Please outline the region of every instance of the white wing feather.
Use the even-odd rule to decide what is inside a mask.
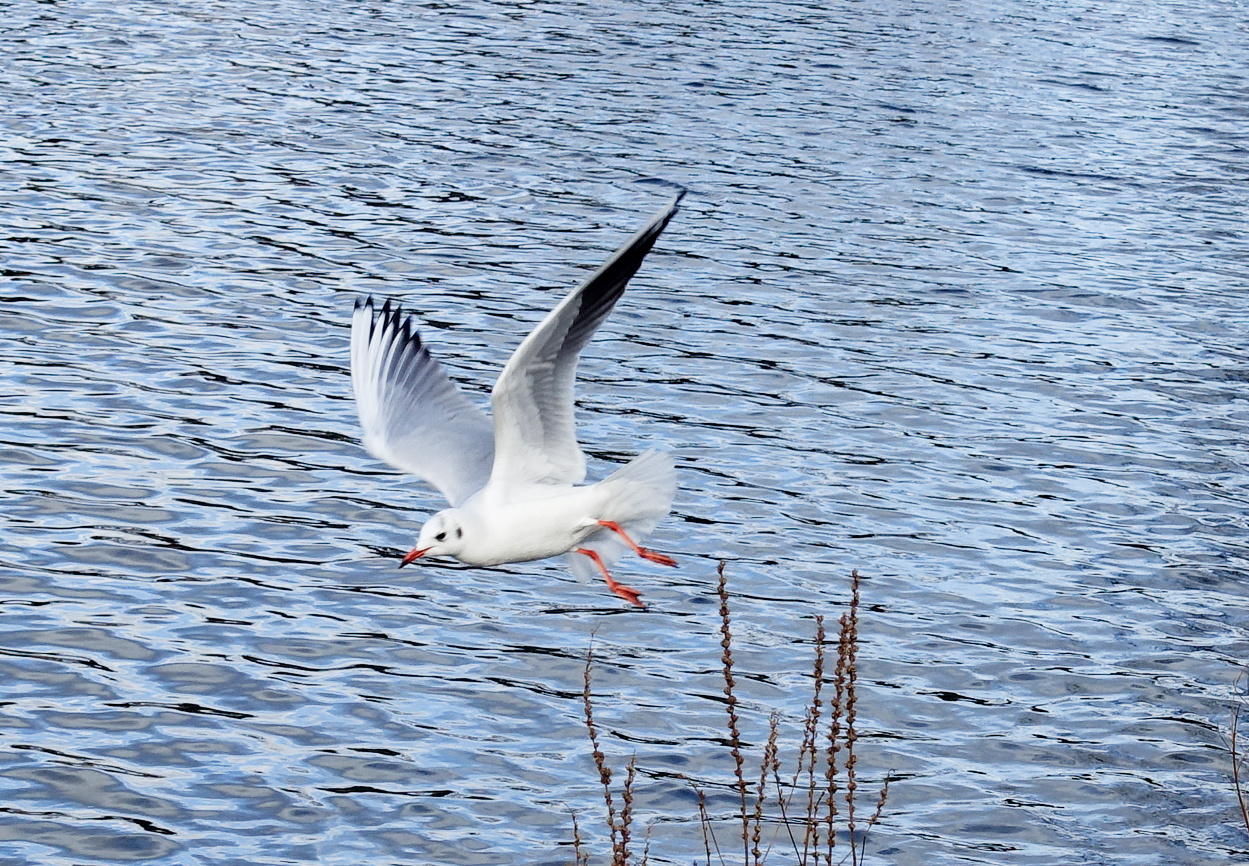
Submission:
[[[493,388],[491,400],[494,422],[494,463],[490,483],[506,489],[533,484],[578,484],[585,479],[585,459],[576,438],[574,414],[574,382],[579,353],[610,311],[677,210],[683,191],[631,238],[591,276],[559,303],[516,349]]]
[[[493,433],[490,419],[451,381],[423,345],[410,317],[399,307],[387,301],[375,312],[372,298],[357,300],[352,325],[351,360],[353,386],[363,433],[363,444],[374,457],[430,482],[456,507],[487,483],[493,461]]]

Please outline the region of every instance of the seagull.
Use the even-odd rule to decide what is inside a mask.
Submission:
[[[451,507],[434,514],[423,526],[415,546],[401,559],[400,568],[426,556],[449,556],[474,567],[528,561],[564,554],[575,575],[585,580],[601,573],[612,593],[636,606],[645,607],[639,592],[614,580],[608,569],[627,549],[652,562],[675,567],[673,558],[640,546],[640,542],[670,510],[677,483],[670,453],[649,449],[601,481],[585,485],[586,459],[577,441],[574,417],[574,381],[580,352],[610,312],[677,209],[683,190],[546,316],[512,354],[491,391],[492,420],[452,382],[422,342],[412,316],[388,299],[377,309],[371,296],[357,298],[352,323],[351,354],[352,383],[366,450],[381,461],[422,478],[442,493]]]

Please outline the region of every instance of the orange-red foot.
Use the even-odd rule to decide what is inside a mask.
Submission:
[[[640,546],[634,542],[619,524],[613,521],[599,520],[599,525],[616,532],[636,554],[643,558],[656,563],[672,567],[678,566],[676,560],[668,556]]]
[[[597,552],[587,548],[576,548],[574,552],[588,556],[597,566],[602,574],[610,591],[619,597],[643,609],[647,606],[642,602],[639,592],[614,580],[610,575]]]

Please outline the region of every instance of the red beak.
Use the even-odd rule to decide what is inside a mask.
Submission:
[[[422,557],[427,553],[430,548],[414,548],[403,557],[399,566],[401,568]]]

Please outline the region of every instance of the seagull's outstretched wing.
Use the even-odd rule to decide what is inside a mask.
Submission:
[[[487,483],[493,461],[493,434],[490,420],[446,375],[422,343],[409,315],[388,300],[375,312],[372,298],[357,299],[352,325],[351,358],[353,388],[363,432],[363,444],[377,458],[428,481],[442,493],[455,507]]]
[[[578,288],[565,298],[526,338],[511,357],[493,388],[491,401],[494,420],[495,456],[491,484],[508,486],[538,483],[578,484],[585,479],[585,459],[576,439],[574,413],[574,381],[579,352],[603,321],[678,208],[683,190]]]

